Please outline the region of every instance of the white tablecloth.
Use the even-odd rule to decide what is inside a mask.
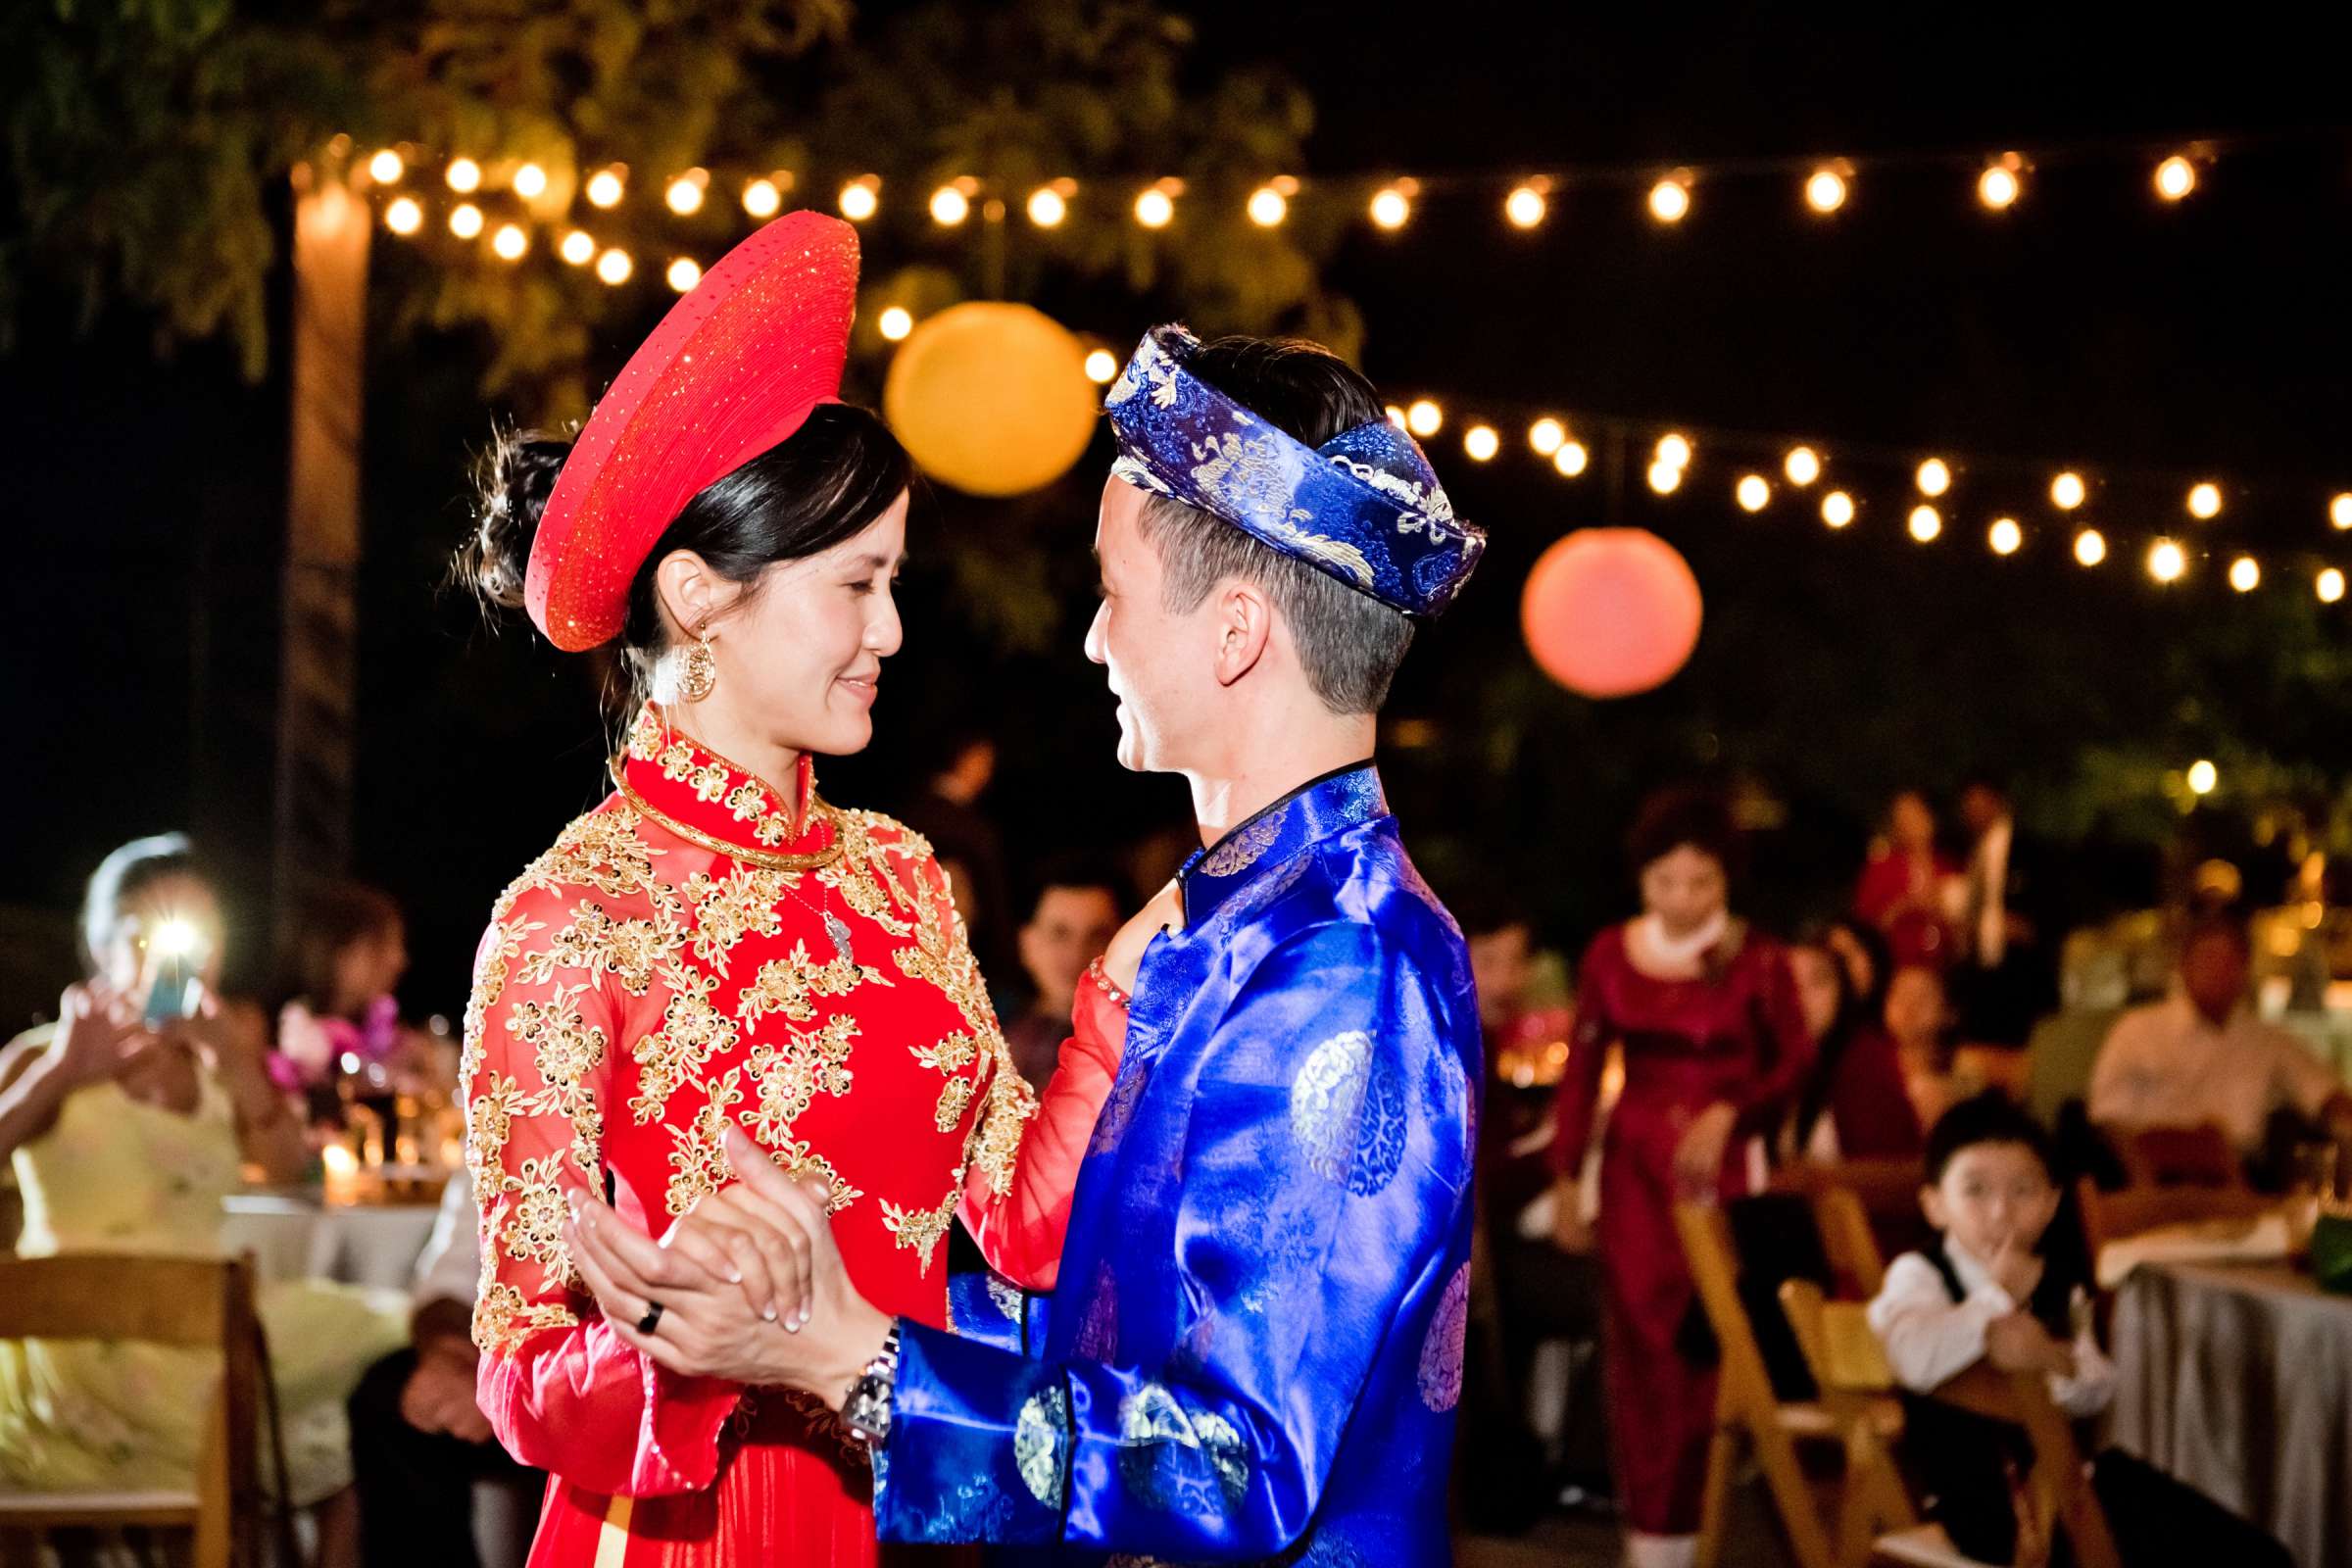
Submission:
[[[438,1212],[435,1204],[327,1206],[313,1196],[236,1195],[224,1200],[223,1247],[230,1252],[252,1251],[265,1281],[311,1277],[407,1292]]]
[[[2175,1475],[2277,1535],[2302,1568],[2352,1568],[2352,1298],[2323,1294],[2308,1276],[2280,1265],[2145,1264],[2123,1282],[2112,1329],[2119,1377],[2111,1430],[2115,1444]]]

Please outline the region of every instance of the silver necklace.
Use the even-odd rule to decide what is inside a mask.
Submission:
[[[847,922],[827,906],[812,904],[788,880],[782,884],[784,891],[819,917],[839,961],[854,968],[856,964],[852,944],[852,932]],[[800,873],[785,873],[795,880]]]

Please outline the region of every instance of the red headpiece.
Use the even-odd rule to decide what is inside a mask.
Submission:
[[[525,604],[537,627],[560,648],[574,652],[601,645],[622,630],[630,582],[662,533],[700,490],[796,433],[817,404],[837,400],[847,356],[859,265],[857,232],[843,220],[804,210],[762,226],[710,268],[639,348],[597,406],[562,468],[535,535],[525,584]]]

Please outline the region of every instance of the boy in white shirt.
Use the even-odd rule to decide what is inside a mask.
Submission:
[[[1898,1383],[1912,1395],[1925,1395],[1982,1360],[2005,1372],[2042,1372],[2059,1408],[2079,1419],[2102,1413],[2114,1396],[2115,1371],[2093,1335],[2085,1286],[2042,1254],[2041,1243],[2060,1206],[2047,1137],[2028,1113],[1996,1091],[1955,1104],[1928,1134],[1922,1210],[1938,1235],[1927,1248],[1894,1259],[1867,1315]],[[2022,1539],[2021,1479],[2034,1460],[2023,1429],[1923,1398],[1908,1397],[1901,1452],[1927,1515],[1941,1525],[1961,1552],[1987,1564],[2066,1561],[2066,1543]],[[2117,1450],[2107,1450],[2092,1464],[2093,1485],[2126,1564],[2225,1561],[2236,1568],[2289,1561],[2278,1543],[2192,1490]]]

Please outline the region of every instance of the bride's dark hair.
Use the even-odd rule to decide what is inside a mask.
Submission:
[[[822,404],[791,437],[710,484],[690,500],[648,554],[631,584],[624,625],[616,641],[641,692],[667,644],[654,586],[655,566],[675,550],[693,551],[728,581],[749,585],[771,564],[815,555],[858,533],[880,515],[909,484],[912,467],[903,447],[877,415],[853,405]],[[536,431],[501,433],[480,463],[475,481],[474,528],[458,551],[453,575],[493,611],[520,609],[531,544],[571,441]]]

